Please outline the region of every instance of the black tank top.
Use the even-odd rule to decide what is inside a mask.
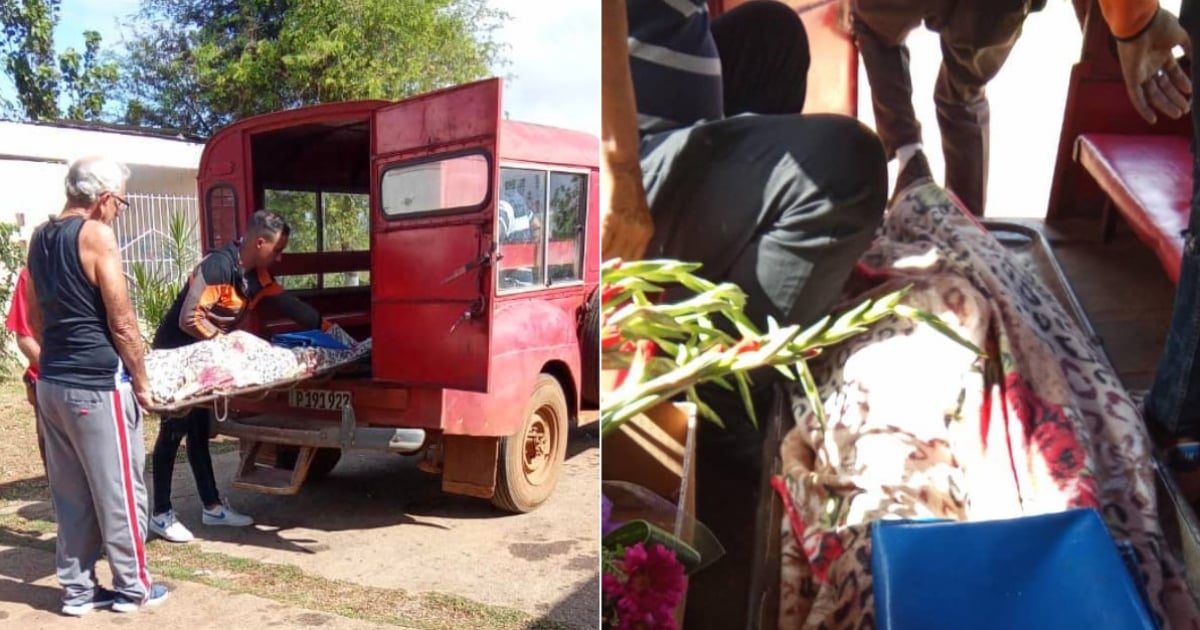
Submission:
[[[79,234],[85,222],[84,217],[72,217],[62,220],[51,220],[39,228],[31,239],[29,261],[30,276],[34,283],[43,321],[42,342],[40,360],[40,379],[67,387],[94,390],[114,390],[124,377],[121,362],[113,344],[107,320],[107,313],[99,288],[89,281],[82,268],[79,252]]]

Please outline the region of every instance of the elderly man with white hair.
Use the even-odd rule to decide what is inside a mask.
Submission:
[[[122,269],[120,253],[111,223],[128,203],[124,198],[129,172],[126,166],[105,158],[83,158],[70,165],[65,183],[67,200],[61,214],[37,228],[30,242],[28,264],[31,282],[27,283],[28,321],[41,346],[37,392],[37,411],[45,433],[48,476],[57,520],[56,574],[65,591],[62,613],[78,617],[102,606],[124,613],[164,601],[167,589],[150,581],[144,544],[147,515],[141,406],[150,404],[149,386],[143,358],[144,347]],[[113,576],[113,591],[97,585],[94,567],[102,551],[107,555]]]

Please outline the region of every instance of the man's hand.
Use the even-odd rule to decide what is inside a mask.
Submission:
[[[851,0],[838,0],[837,15],[836,22],[841,34],[853,40],[854,32],[853,4]]]
[[[1155,109],[1172,118],[1178,118],[1190,111],[1191,82],[1174,57],[1173,50],[1176,46],[1182,46],[1191,57],[1190,40],[1174,15],[1159,8],[1146,31],[1132,41],[1118,41],[1117,50],[1128,94],[1134,107],[1146,122],[1153,124],[1157,119]]]
[[[154,399],[149,388],[143,385],[142,386],[134,385],[134,395],[139,405],[144,409],[150,409],[153,405]]]
[[[601,222],[602,250],[604,259],[619,258],[626,260],[641,259],[654,232],[654,226],[641,181],[640,168],[633,168],[628,171],[607,170],[601,172]]]

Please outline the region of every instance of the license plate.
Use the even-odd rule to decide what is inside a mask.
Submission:
[[[352,395],[348,391],[301,389],[294,389],[289,391],[289,403],[291,407],[324,410],[340,410],[352,404]]]

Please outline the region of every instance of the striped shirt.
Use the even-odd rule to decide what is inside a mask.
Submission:
[[[639,128],[643,134],[685,127],[702,120],[715,120],[723,117],[723,102],[720,58],[709,28],[709,17],[705,0],[629,0],[627,7],[630,65],[639,116]]]

